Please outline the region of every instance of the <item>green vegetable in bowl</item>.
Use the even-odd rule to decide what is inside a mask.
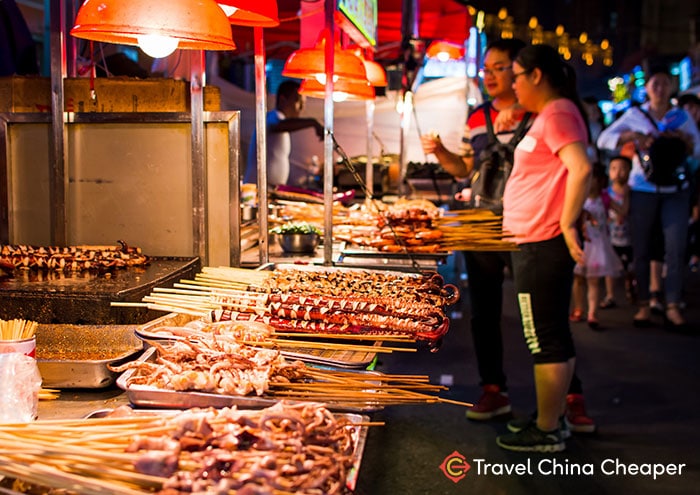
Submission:
[[[275,227],[269,231],[272,233],[277,234],[321,234],[321,230],[317,227],[311,224],[307,223],[294,223],[290,222],[283,225]]]

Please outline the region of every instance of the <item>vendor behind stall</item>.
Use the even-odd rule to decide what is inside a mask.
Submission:
[[[304,97],[299,94],[300,83],[292,80],[285,80],[279,86],[277,92],[276,108],[268,112],[266,120],[267,130],[267,176],[268,184],[272,186],[285,184],[298,186],[306,183],[309,175],[317,173],[304,163],[299,163],[289,159],[292,152],[292,141],[289,133],[313,127],[319,139],[323,139],[324,126],[313,118],[303,118],[299,116],[304,106]],[[257,145],[256,133],[253,133],[249,149],[248,157],[244,179],[244,183],[257,183]]]

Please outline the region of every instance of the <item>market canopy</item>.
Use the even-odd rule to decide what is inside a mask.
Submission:
[[[441,39],[461,43],[468,38],[471,19],[466,5],[454,0],[418,0],[418,35],[423,40]],[[300,24],[301,0],[278,0],[280,25],[273,28],[265,28],[264,34],[268,58],[285,58],[299,46],[300,34]],[[402,0],[378,0],[377,57],[384,60],[393,59],[399,56],[402,38]],[[232,26],[234,40],[238,46],[238,53],[253,53],[253,28]],[[323,0],[317,0],[318,9],[323,9],[324,4]]]

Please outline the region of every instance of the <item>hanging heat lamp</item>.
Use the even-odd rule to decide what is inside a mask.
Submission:
[[[429,58],[435,58],[443,62],[450,60],[459,60],[463,58],[465,54],[465,50],[463,46],[453,43],[440,40],[442,41],[433,41],[428,47],[426,54]]]
[[[340,79],[333,84],[333,102],[374,100],[375,96],[375,91],[372,85],[367,81],[362,82],[343,79]],[[305,96],[309,97],[322,99],[325,98],[325,85],[320,83],[316,78],[302,80],[300,87],[299,93]]]
[[[362,60],[367,74],[367,78],[370,84],[375,87],[383,87],[388,85],[386,72],[380,64],[372,60],[369,60],[365,58],[361,48],[357,47],[351,51]]]
[[[274,27],[279,25],[278,10],[277,2],[274,0],[216,0],[218,4],[227,16],[230,24],[242,26],[259,27]]]
[[[323,33],[313,48],[302,48],[295,51],[287,58],[282,72],[283,76],[300,79],[306,79],[315,78],[320,84],[325,84],[325,43],[326,38]],[[361,59],[350,50],[343,50],[336,46],[334,53],[334,70],[333,79],[334,83],[343,79],[363,82],[367,82],[367,72]]]
[[[170,0],[164,2],[137,0],[85,0],[78,12],[70,34],[76,37],[102,42],[138,46],[151,57],[158,58],[167,56],[176,49],[211,50],[233,50],[235,47],[228,18],[214,0]]]
[[[368,79],[371,85],[377,87],[384,87],[388,85],[386,72],[384,68],[378,63],[372,60],[366,60],[365,58],[364,63],[367,74]]]

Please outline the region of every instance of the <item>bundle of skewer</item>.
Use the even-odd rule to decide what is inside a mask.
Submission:
[[[203,392],[231,396],[255,395],[273,399],[314,400],[346,408],[355,408],[359,406],[382,406],[403,404],[450,403],[469,407],[469,404],[442,398],[434,394],[447,389],[443,386],[431,384],[427,375],[391,375],[379,373],[363,373],[310,367],[299,361],[290,361],[272,351],[241,343],[229,343],[212,337],[190,342],[175,342],[170,345],[161,345],[154,341],[155,355],[148,360],[133,361],[110,369],[118,372],[128,371],[123,380],[128,389],[154,388],[164,390],[183,392]]]
[[[440,243],[445,250],[482,251],[510,251],[517,250],[517,246],[506,238],[510,236],[502,230],[502,217],[496,215],[491,211],[479,209],[471,209],[469,210],[456,210],[445,212],[436,222],[439,228],[443,233]]]
[[[343,407],[358,408],[369,406],[387,406],[407,404],[424,404],[447,403],[471,408],[472,404],[440,397],[431,393],[447,390],[445,386],[431,384],[427,375],[378,374],[361,374],[357,372],[308,368],[304,372],[306,378],[299,382],[272,384],[270,391],[270,396],[281,399],[312,400]]]
[[[4,320],[0,319],[0,340],[9,341],[25,340],[34,337],[38,324],[37,322],[21,319]]]
[[[36,493],[46,493],[58,489],[63,493],[79,493],[83,495],[140,495],[160,490],[164,493],[190,493],[192,485],[200,486],[202,492],[233,493],[252,487],[276,495],[299,493],[341,493],[352,463],[355,444],[355,428],[382,424],[356,422],[331,414],[321,405],[307,402],[294,405],[281,402],[270,408],[254,411],[227,409],[189,410],[173,415],[121,413],[103,418],[71,420],[51,420],[20,424],[0,425],[0,474],[36,485]],[[304,469],[294,469],[303,460]]]
[[[231,267],[204,267],[200,273],[196,274],[195,280],[184,281],[188,286],[195,285],[211,288],[221,288],[247,290],[249,288],[262,287],[268,279],[274,276],[272,271],[253,270]]]
[[[309,335],[351,335],[358,339],[376,334],[393,338],[407,336],[414,341],[419,340],[437,341],[447,330],[449,323],[442,306],[453,303],[460,296],[455,286],[442,286],[439,275],[418,279],[394,275],[388,280],[357,279],[357,283],[341,287],[339,279],[345,276],[335,273],[332,280],[320,273],[317,280],[301,280],[287,273],[265,272],[226,267],[206,267],[192,280],[184,280],[170,288],[156,288],[139,303],[114,302],[114,306],[144,306],[152,309],[191,315],[214,321],[232,320],[266,323],[281,332]],[[387,288],[382,292],[374,292],[373,282]],[[345,282],[362,274],[347,275]]]
[[[156,327],[151,330],[140,332],[141,337],[147,340],[151,339],[160,340],[177,340],[182,339],[195,340],[201,337],[207,338],[213,337],[221,341],[228,341],[265,348],[278,348],[283,352],[294,352],[303,353],[308,351],[317,350],[377,353],[390,353],[395,351],[410,352],[416,352],[416,348],[408,347],[377,346],[375,342],[412,343],[410,336],[389,334],[369,335],[359,338],[353,335],[331,334],[314,334],[314,338],[330,338],[340,340],[345,342],[318,342],[314,340],[294,340],[293,337],[299,337],[300,333],[270,331],[261,336],[253,330],[249,331],[236,329],[229,330],[220,323],[211,325],[204,325],[201,330],[196,330],[190,327],[174,327],[170,326]],[[246,322],[230,322],[225,323],[245,328]],[[347,340],[360,341],[369,341],[370,345],[351,342]]]

